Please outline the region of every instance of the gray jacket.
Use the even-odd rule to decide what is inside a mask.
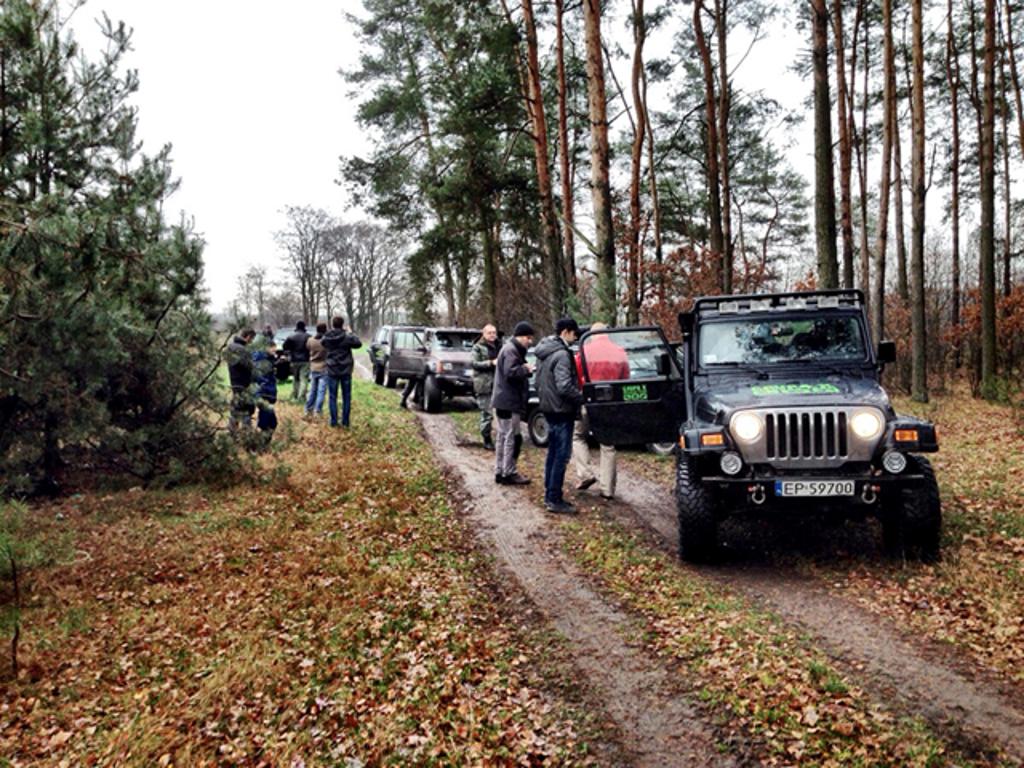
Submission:
[[[576,415],[583,400],[578,380],[574,356],[568,345],[559,336],[548,336],[541,340],[536,349],[538,364],[536,385],[538,393],[540,411],[546,415],[561,415],[571,418]]]
[[[527,411],[529,395],[529,370],[526,366],[526,349],[513,339],[505,343],[498,355],[491,402],[492,408],[524,415]]]

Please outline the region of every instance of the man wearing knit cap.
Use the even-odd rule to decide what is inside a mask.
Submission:
[[[518,456],[517,439],[521,442],[520,423],[527,410],[529,386],[529,379],[535,367],[526,362],[526,350],[533,342],[535,331],[528,322],[518,322],[513,330],[512,338],[505,343],[498,355],[496,362],[491,404],[497,418],[497,434],[495,440],[495,482],[499,484],[528,484],[530,480],[517,472],[516,462]]]
[[[565,316],[556,322],[555,335],[544,338],[537,346],[536,353],[538,362],[537,387],[540,402],[539,406],[549,426],[549,440],[545,471],[545,506],[548,511],[558,513],[574,513],[576,508],[564,500],[563,487],[565,472],[571,454],[573,425],[583,400],[579,385],[574,357],[569,346],[578,339],[579,327],[574,319]]]

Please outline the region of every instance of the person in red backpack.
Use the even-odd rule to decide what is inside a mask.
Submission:
[[[599,473],[595,474],[587,439],[589,424],[585,406],[574,426],[572,456],[578,483],[576,487],[579,492],[588,489],[600,480],[600,495],[607,500],[615,495],[617,476],[617,459],[615,445],[600,445]],[[588,337],[586,344],[587,382],[629,380],[630,370],[627,353],[604,332]],[[577,372],[582,386],[584,379],[581,354],[577,352],[576,357]],[[590,333],[606,330],[608,325],[596,321],[590,328]]]

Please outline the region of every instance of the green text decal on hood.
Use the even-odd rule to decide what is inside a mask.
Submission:
[[[806,395],[829,394],[840,394],[841,390],[835,384],[820,382],[818,383],[784,384],[756,385],[751,387],[752,394],[759,397],[777,395]]]

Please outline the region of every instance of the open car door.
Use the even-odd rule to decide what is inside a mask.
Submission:
[[[587,332],[580,341],[580,364],[584,396],[591,432],[600,443],[615,445],[674,442],[679,439],[679,426],[685,417],[683,378],[673,349],[658,327],[628,327]]]

